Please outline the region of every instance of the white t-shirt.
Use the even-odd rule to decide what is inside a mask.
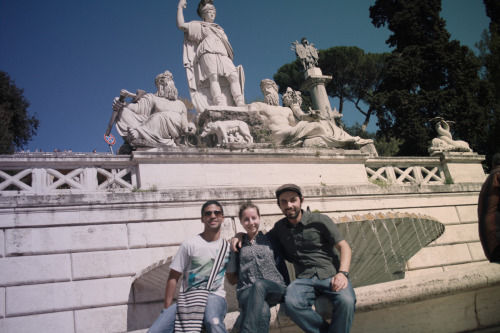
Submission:
[[[219,252],[222,240],[222,238],[213,242],[207,242],[199,234],[183,241],[170,266],[171,269],[183,273],[181,287],[181,291],[188,291],[192,289],[205,289],[215,260]],[[230,251],[227,251],[222,265],[214,281],[210,290],[212,293],[225,298],[224,281],[224,277],[227,264],[229,260],[229,255]]]

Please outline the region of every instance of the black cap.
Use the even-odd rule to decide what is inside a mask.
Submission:
[[[286,191],[293,191],[297,193],[301,198],[302,196],[301,189],[298,185],[292,184],[287,184],[280,186],[276,191],[276,198],[279,199],[280,194]]]

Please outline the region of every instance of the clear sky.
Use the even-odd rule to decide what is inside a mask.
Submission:
[[[182,59],[182,32],[176,28],[177,0],[0,0],[0,70],[7,72],[31,103],[29,113],[37,113],[40,123],[39,132],[28,145],[31,152],[37,148],[47,151],[71,149],[75,152],[110,151],[103,137],[110,118],[112,102],[122,88],[134,92],[138,89],[155,92],[154,80],[157,74],[167,70],[172,72],[180,96],[189,97]],[[290,50],[292,42],[305,37],[320,50],[335,46],[356,46],[367,52],[377,53],[390,51],[385,42],[390,32],[385,28],[374,28],[369,17],[369,8],[375,0],[311,0],[265,1],[215,0],[217,15],[215,22],[223,27],[235,52],[234,64],[244,66],[246,80],[245,95],[247,101],[261,96],[259,81],[265,78],[272,78],[278,68],[295,59],[294,52]],[[489,25],[482,0],[442,0],[442,13],[452,37],[475,50],[474,44],[480,40],[482,31]],[[364,119],[352,106],[345,105],[343,122],[350,125]],[[196,14],[198,0],[188,0],[188,5],[184,12],[186,21],[199,19]],[[113,133],[117,139],[116,150],[122,142],[114,128]],[[376,120],[372,118],[370,129],[374,129]]]

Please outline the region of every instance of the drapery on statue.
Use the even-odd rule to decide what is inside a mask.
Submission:
[[[147,93],[139,90],[137,95],[124,90],[120,92],[120,97],[115,98],[112,107],[114,111],[118,113],[116,117],[116,127],[119,134],[133,147],[157,145],[175,146],[180,145],[187,145],[187,134],[193,134],[196,130],[194,123],[188,123],[187,116],[187,109],[183,102],[177,99],[177,90],[174,83],[172,74],[168,71],[160,74],[156,77],[155,83],[157,90],[156,94]],[[124,101],[124,97],[131,97],[134,99],[129,103]]]
[[[430,153],[437,153],[446,151],[455,152],[472,152],[472,150],[467,142],[459,140],[453,140],[450,131],[450,123],[454,123],[451,121],[447,121],[440,117],[432,118],[431,121],[437,121],[435,127],[439,137],[433,139],[431,147],[428,149]]]
[[[258,102],[251,103],[249,106],[249,111],[257,111],[260,115],[264,116],[268,119],[273,141],[277,144],[285,144],[293,146],[345,147],[351,144],[362,146],[373,142],[371,140],[367,140],[351,136],[340,128],[332,121],[321,116],[320,112],[316,110],[312,110],[305,112],[300,109],[301,99],[300,92],[296,92],[289,88],[283,96],[283,101],[286,106],[279,106],[279,102],[278,87],[274,81],[267,79],[263,79],[260,84],[266,103]]]
[[[305,70],[312,68],[317,66],[319,57],[317,49],[314,46],[314,44],[310,44],[304,36],[300,42],[296,41],[292,43],[292,50],[295,51],[297,57],[301,62]]]
[[[243,96],[244,78],[242,66],[235,67],[233,63],[233,50],[223,29],[214,22],[216,11],[212,0],[200,0],[197,12],[203,21],[197,21],[185,22],[183,10],[187,5],[186,0],[179,0],[177,12],[177,27],[184,32],[184,39],[183,62],[186,69],[188,83],[192,101],[197,111],[201,113],[210,105],[225,106],[241,106],[245,105]]]

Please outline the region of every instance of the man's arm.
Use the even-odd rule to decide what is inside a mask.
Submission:
[[[239,254],[233,251],[231,251],[229,260],[226,266],[226,270],[225,275],[226,276],[228,281],[231,285],[235,285],[236,284],[238,279],[239,261]]]
[[[172,269],[171,269],[168,277],[167,282],[165,294],[165,299],[164,308],[168,308],[172,304],[176,289],[178,281],[182,273],[176,271]]]
[[[238,250],[242,247],[242,243],[244,234],[245,233],[239,232],[232,238],[230,242],[231,244],[231,250],[234,252],[238,252]]]
[[[340,254],[340,264],[339,271],[349,272],[352,252],[350,247],[346,241],[342,240],[334,246]],[[341,273],[337,273],[332,279],[332,291],[338,291],[346,288],[348,284],[348,280],[346,276]]]
[[[238,279],[238,277],[237,272],[230,272],[232,273],[226,272],[225,276],[226,274],[227,279],[231,285],[235,285],[237,283]]]

